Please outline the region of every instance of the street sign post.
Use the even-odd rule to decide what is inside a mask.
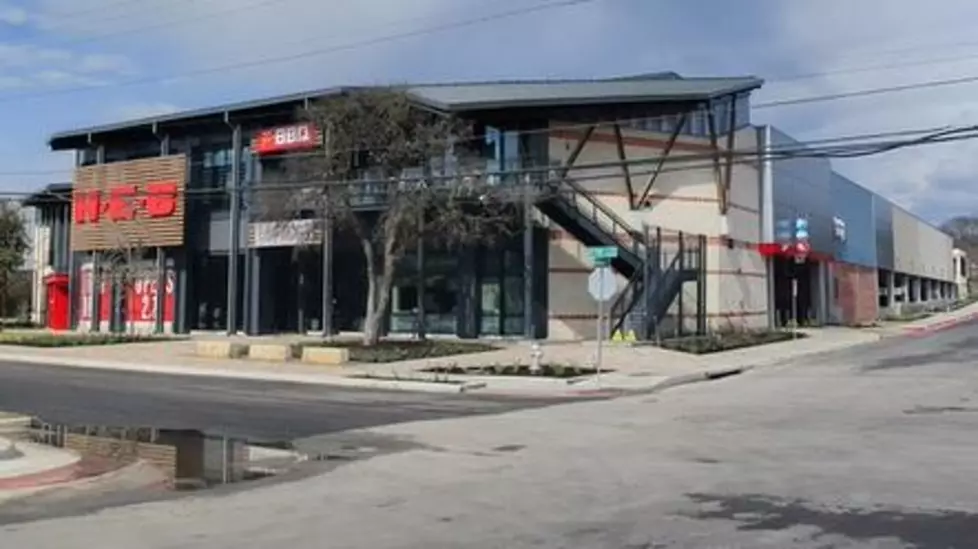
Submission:
[[[614,259],[618,258],[618,248],[613,246],[607,247],[593,247],[588,249],[589,256],[595,266],[603,266],[609,264]]]
[[[588,292],[597,303],[597,324],[596,331],[597,339],[596,362],[595,368],[596,374],[596,379],[600,384],[600,378],[602,361],[605,319],[604,304],[614,296],[617,290],[617,284],[611,268],[606,266],[601,266],[592,271],[588,279]]]

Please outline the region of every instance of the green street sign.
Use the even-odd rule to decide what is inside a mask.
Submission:
[[[618,257],[618,247],[594,247],[588,249],[589,256],[593,263],[597,265],[605,265],[614,259]]]

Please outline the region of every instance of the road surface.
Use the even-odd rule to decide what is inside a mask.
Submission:
[[[38,416],[49,423],[58,423],[201,430],[211,434],[243,438],[255,441],[279,442],[318,434],[404,422],[503,412],[522,408],[554,404],[554,399],[491,398],[452,394],[428,394],[354,389],[284,383],[187,376],[176,376],[0,362],[0,411],[15,412]]]
[[[412,442],[401,450],[353,462],[316,476],[245,491],[114,508],[95,514],[0,528],[0,546],[38,549],[105,548],[296,549],[341,548],[546,548],[629,549],[700,548],[705,549],[974,548],[978,535],[978,330],[972,325],[924,339],[903,340],[768,368],[724,380],[676,388],[660,394],[514,411],[508,413],[374,427],[361,435]],[[340,432],[312,440],[352,435]]]

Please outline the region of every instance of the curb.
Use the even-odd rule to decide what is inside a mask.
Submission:
[[[43,471],[27,474],[15,477],[0,478],[0,491],[9,490],[17,490],[29,488],[40,488],[69,482],[76,480],[75,476],[78,469],[78,462]]]
[[[474,396],[488,396],[518,398],[552,398],[557,399],[580,398],[611,398],[619,396],[647,394],[686,384],[719,379],[744,373],[754,366],[722,368],[696,372],[671,377],[647,387],[637,388],[617,388],[613,387],[547,391],[533,390],[494,390],[489,382],[479,381],[456,383],[440,383],[411,380],[393,380],[307,374],[250,372],[243,370],[211,369],[166,365],[148,365],[42,356],[9,354],[0,353],[0,361],[7,361],[50,366],[163,375],[206,377],[217,379],[231,379],[277,383],[294,383],[368,390],[406,391],[441,394],[470,394]]]
[[[904,328],[904,334],[910,337],[924,337],[930,334],[947,330],[972,321],[978,320],[978,312],[974,312],[963,316],[934,323],[924,326],[910,327]]]
[[[115,362],[28,355],[4,354],[0,353],[0,361],[4,361],[45,365],[49,366],[163,375],[206,377],[221,379],[232,379],[278,383],[289,383],[369,389],[411,391],[435,393],[462,393],[467,391],[467,384],[457,384],[437,383],[409,380],[399,381],[310,374],[272,373],[251,372],[243,370],[211,369],[166,365],[145,365]]]
[[[739,366],[737,367],[731,367],[719,368],[671,377],[654,385],[643,392],[648,393],[657,393],[674,387],[701,382],[720,380],[725,378],[743,374],[755,368],[755,366]]]

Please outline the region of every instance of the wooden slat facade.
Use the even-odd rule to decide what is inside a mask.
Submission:
[[[72,205],[71,246],[73,251],[86,251],[159,247],[175,247],[184,245],[184,235],[187,170],[187,158],[183,154],[80,167],[75,170]],[[165,182],[176,185],[176,204],[172,214],[164,217],[151,217],[144,207],[134,204],[135,215],[133,220],[111,221],[103,208],[97,222],[80,222],[85,213],[78,211],[80,197],[92,191],[98,191],[103,204],[107,203],[110,190],[121,185],[136,185],[137,197],[144,199],[148,194],[146,190],[148,185]]]

